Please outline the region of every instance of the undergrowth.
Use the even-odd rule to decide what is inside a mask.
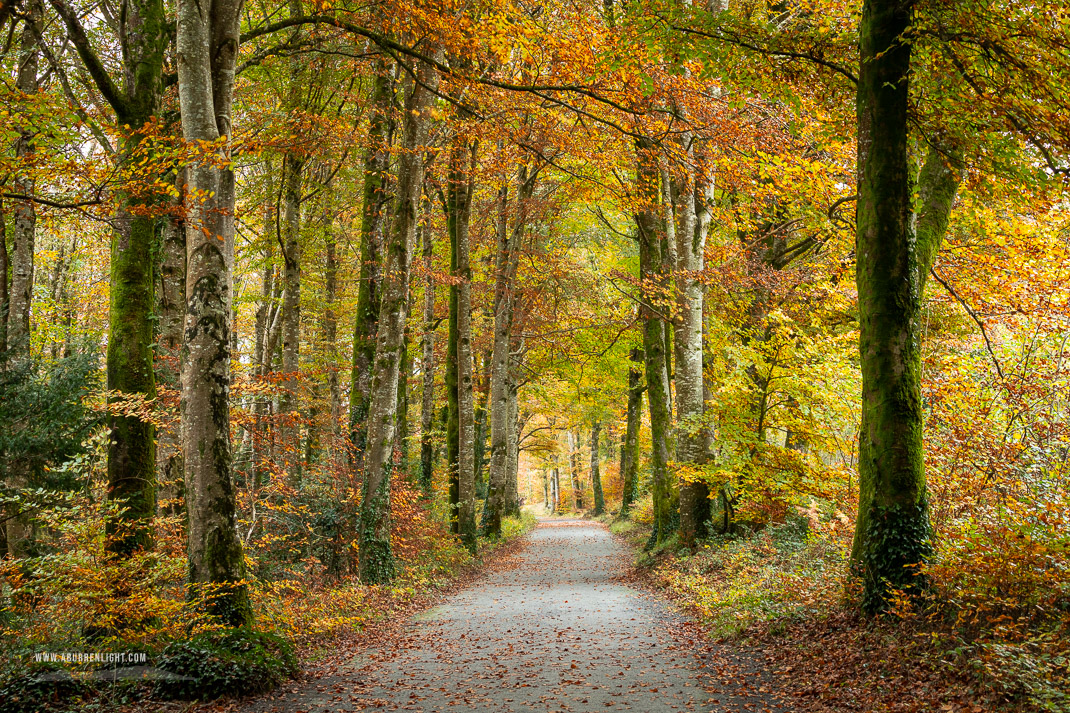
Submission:
[[[474,557],[413,499],[396,510],[394,540],[400,574],[389,585],[363,586],[353,573],[329,574],[326,563],[311,556],[285,567],[263,568],[251,560],[249,570],[271,572],[249,582],[257,629],[224,629],[199,613],[195,602],[186,601],[185,556],[166,531],[176,523],[164,517],[157,523],[162,533],[156,551],[123,564],[111,565],[105,554],[104,523],[110,512],[107,501],[86,502],[72,512],[59,509],[39,516],[52,526],[57,547],[31,560],[4,563],[0,583],[0,711],[108,711],[145,698],[176,698],[205,700],[267,692],[298,671],[298,655],[307,661],[325,654],[335,636],[363,628],[406,610],[411,604],[452,583],[463,570],[479,563],[485,556],[534,527],[536,518],[529,513],[503,519],[503,538],[482,542]],[[40,661],[42,655],[63,652],[140,652],[140,666],[109,674],[117,665],[98,661],[54,663]],[[122,583],[127,596],[115,597],[113,584]]]
[[[649,552],[643,548],[650,530],[639,507],[636,518],[613,520],[609,529],[633,546],[637,565],[651,584],[666,591],[695,614],[718,640],[778,641],[777,646],[805,648],[813,643],[801,640],[828,626],[853,628],[857,637],[918,658],[913,665],[976,681],[977,691],[984,691],[1008,710],[1070,712],[1070,640],[1065,602],[1058,586],[1044,590],[1036,586],[1012,601],[1013,584],[1024,588],[1023,579],[1052,577],[1051,570],[1038,566],[1016,575],[1014,569],[1029,562],[1027,557],[1015,562],[1005,559],[984,578],[985,561],[964,561],[963,545],[945,548],[927,570],[933,587],[920,603],[895,602],[889,615],[874,620],[858,616],[860,585],[848,574],[851,528],[844,521],[794,517],[745,534],[715,536],[699,542],[693,551],[679,548],[674,539]],[[1036,591],[1050,592],[1039,598]]]

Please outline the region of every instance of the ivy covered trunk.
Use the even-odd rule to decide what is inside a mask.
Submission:
[[[629,388],[626,415],[626,427],[622,438],[620,466],[620,474],[623,488],[622,493],[621,514],[627,514],[638,497],[638,464],[639,456],[638,449],[643,393],[645,389],[642,370],[638,366],[644,362],[643,349],[633,348],[630,354],[630,360],[633,364],[629,369],[628,382]]]
[[[350,399],[350,423],[349,436],[354,451],[353,466],[355,474],[359,476],[363,467],[367,433],[367,419],[370,402],[370,390],[381,300],[383,255],[389,195],[388,183],[393,129],[390,118],[394,91],[388,63],[383,61],[376,66],[375,87],[372,99],[373,113],[369,129],[369,144],[365,154],[360,254],[360,272],[353,342]]]
[[[451,148],[447,192],[447,225],[451,246],[451,271],[454,281],[450,288],[449,344],[447,360],[447,379],[450,413],[447,429],[447,448],[450,478],[451,531],[460,537],[465,546],[474,551],[476,540],[474,474],[474,434],[473,373],[471,345],[471,271],[469,261],[469,226],[471,214],[472,185],[476,156],[475,145],[468,139],[457,136]]]
[[[403,143],[398,163],[395,207],[385,254],[382,295],[370,391],[359,536],[359,571],[361,580],[369,584],[387,582],[395,576],[396,570],[391,544],[391,480],[394,470],[395,424],[398,382],[408,308],[408,288],[411,252],[417,226],[424,172],[422,149],[426,144],[431,119],[429,110],[430,98],[434,90],[432,73],[421,70],[422,77],[411,84],[404,114]]]
[[[643,294],[642,318],[644,323],[643,338],[648,401],[651,422],[652,454],[651,458],[654,510],[654,526],[650,542],[659,544],[673,531],[674,507],[668,470],[669,442],[672,429],[666,329],[666,323],[656,305],[652,304],[653,293]],[[665,280],[662,247],[664,239],[661,220],[657,213],[660,194],[659,184],[660,174],[657,168],[652,142],[641,138],[637,143],[636,198],[639,204],[635,216],[638,232],[640,259],[640,277],[644,285],[650,288],[663,288]]]
[[[920,335],[921,279],[912,206],[913,184],[909,162],[909,87],[911,56],[909,30],[913,8],[911,0],[865,0],[860,29],[860,70],[857,94],[858,123],[857,285],[859,298],[861,371],[863,380],[862,417],[859,438],[859,510],[851,556],[865,579],[864,608],[869,611],[884,609],[890,589],[917,592],[925,585],[917,566],[932,554],[923,454],[923,416],[920,385]]]
[[[185,455],[190,595],[202,608],[230,626],[250,625],[254,617],[247,589],[242,548],[236,530],[235,486],[232,479],[229,417],[231,279],[234,226],[235,189],[230,152],[232,97],[238,47],[241,2],[237,0],[213,0],[209,4],[178,0],[177,62],[183,136],[189,144],[212,145],[211,155],[200,157],[188,166],[187,255],[186,314],[182,377],[182,436]]]

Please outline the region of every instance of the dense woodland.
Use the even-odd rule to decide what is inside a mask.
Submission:
[[[387,605],[375,597],[432,586],[520,524],[520,510],[588,514],[641,524],[647,552],[686,557],[668,584],[715,618],[743,589],[774,603],[774,614],[829,608],[931,623],[966,648],[1005,698],[1056,711],[1067,705],[1070,545],[1070,289],[1070,6],[1064,1],[880,0],[553,2],[384,0],[377,3],[248,0],[4,0],[0,5],[0,468],[3,474],[0,639],[13,660],[43,650],[156,647],[220,627],[254,627],[295,640],[359,624]],[[781,568],[687,566],[686,553],[738,551],[794,526],[801,550]],[[719,585],[710,571],[738,573]]]

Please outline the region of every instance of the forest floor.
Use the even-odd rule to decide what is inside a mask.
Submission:
[[[614,526],[615,539],[628,548],[637,564],[629,569],[628,580],[636,586],[668,597],[678,608],[702,622],[707,638],[731,650],[744,650],[764,660],[774,679],[765,685],[778,692],[778,699],[787,710],[799,713],[1028,713],[1042,710],[1022,696],[1002,696],[972,673],[970,657],[949,650],[945,631],[923,617],[890,617],[871,619],[861,616],[851,604],[834,598],[792,611],[752,579],[690,561],[691,557],[705,557],[701,551],[689,557],[685,551],[674,552],[671,546],[651,555],[644,550],[651,528],[620,520]],[[704,614],[696,596],[704,589],[732,590],[719,610]]]
[[[714,645],[694,621],[676,611],[663,597],[628,583],[632,553],[600,524],[575,520],[544,521],[514,549],[502,553],[478,578],[370,641],[348,642],[320,666],[270,696],[225,706],[246,713],[318,713],[326,711],[448,711],[508,713],[526,711],[724,711],[787,711],[770,682],[768,657],[758,649]]]

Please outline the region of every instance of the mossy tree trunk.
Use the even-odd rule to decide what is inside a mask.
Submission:
[[[230,626],[251,625],[253,613],[247,589],[242,548],[236,530],[235,486],[232,479],[229,413],[231,286],[234,228],[235,188],[229,144],[232,128],[232,98],[239,38],[241,1],[213,0],[208,3],[179,0],[176,50],[183,135],[188,142],[203,142],[217,146],[215,154],[193,162],[187,167],[190,192],[187,214],[187,274],[185,338],[182,375],[182,437],[184,445],[187,506],[190,595],[202,608]]]
[[[7,357],[11,364],[30,360],[30,322],[34,276],[34,251],[37,217],[35,205],[31,200],[14,199],[10,205],[10,224],[12,235],[11,273],[6,320],[6,341]],[[32,96],[39,90],[38,68],[40,51],[37,39],[41,31],[43,8],[39,1],[33,1],[28,4],[28,11],[19,41],[18,66],[15,86],[21,93]],[[32,523],[27,515],[11,513],[7,516],[5,531],[7,550],[13,557],[22,557],[30,553],[34,537]],[[7,464],[7,482],[13,488],[24,488],[30,486],[31,468],[29,461],[19,458]],[[33,132],[25,131],[15,141],[15,159],[29,161],[35,150]],[[18,195],[33,196],[35,189],[33,179],[20,171],[14,177],[13,186]]]
[[[483,532],[489,536],[498,536],[501,532],[501,521],[508,509],[508,481],[515,449],[510,446],[516,437],[515,394],[511,390],[511,354],[516,303],[515,282],[521,247],[526,230],[525,208],[535,189],[538,173],[522,166],[518,176],[519,187],[516,205],[516,217],[511,231],[509,225],[508,186],[504,186],[499,193],[495,298],[494,303],[494,340],[491,354],[489,396],[491,447],[488,494],[484,514]]]
[[[651,426],[652,446],[651,460],[654,508],[654,527],[651,541],[660,544],[673,530],[674,508],[668,470],[669,448],[672,427],[667,350],[666,323],[657,305],[650,302],[655,296],[648,294],[643,297],[642,318],[644,322],[643,340],[645,356],[645,368]],[[662,250],[664,239],[663,222],[658,214],[660,198],[660,176],[652,143],[645,139],[638,139],[636,147],[637,162],[636,185],[637,212],[635,216],[638,232],[640,259],[640,277],[644,284],[662,290],[666,280]]]
[[[459,135],[454,138],[450,153],[446,202],[447,226],[451,247],[451,274],[454,279],[450,287],[449,344],[447,356],[447,385],[450,417],[447,429],[447,448],[450,478],[449,496],[451,530],[473,552],[476,541],[474,478],[474,434],[473,373],[471,343],[471,273],[469,253],[469,231],[476,153],[476,145],[466,137]]]
[[[372,116],[369,128],[369,143],[365,155],[360,257],[360,271],[354,332],[351,376],[349,437],[353,448],[353,472],[359,477],[363,468],[367,434],[367,417],[370,404],[370,390],[381,300],[383,255],[388,206],[390,201],[389,177],[390,151],[394,133],[391,117],[394,89],[389,63],[381,60],[376,66],[375,84],[372,100]]]
[[[908,0],[865,0],[860,29],[860,69],[857,96],[858,123],[857,285],[859,297],[861,370],[863,379],[862,416],[859,439],[859,509],[851,557],[863,576],[865,585],[863,607],[870,612],[884,609],[891,589],[916,593],[926,586],[917,566],[928,559],[932,551],[923,454],[923,414],[920,383],[920,314],[924,279],[946,225],[957,182],[957,172],[928,161],[922,172],[922,217],[918,224],[913,210],[914,188],[909,158],[909,103],[912,48],[909,33],[914,4]]]
[[[109,329],[107,361],[107,385],[117,403],[152,399],[156,396],[154,349],[156,264],[161,235],[168,239],[165,214],[170,202],[166,195],[147,187],[134,188],[121,195],[111,246]],[[129,165],[150,164],[154,159],[148,137],[164,92],[162,77],[165,55],[171,36],[166,10],[161,0],[132,0],[122,13],[123,58],[121,82],[109,75],[73,9],[60,0],[50,0],[62,19],[89,76],[115,113],[118,123],[126,129],[120,151],[120,161]],[[125,506],[121,515],[108,521],[109,550],[124,557],[152,546],[152,521],[156,507],[156,431],[150,420],[136,413],[109,416],[108,498]]]
[[[284,468],[288,477],[295,483],[300,482],[300,462],[296,424],[298,417],[300,378],[301,300],[302,278],[300,233],[301,227],[301,196],[303,185],[305,159],[292,150],[285,153],[282,160],[283,202],[282,228],[283,238],[283,302],[281,307],[282,373],[284,380],[279,401],[279,410],[282,417],[281,437]]]
[[[411,256],[418,219],[424,175],[423,147],[427,141],[431,121],[430,106],[435,87],[434,73],[421,66],[419,79],[410,84],[405,108],[402,145],[397,170],[397,189],[383,272],[383,287],[370,392],[359,537],[359,569],[361,580],[369,584],[387,582],[395,577],[396,569],[391,544],[391,480],[394,469],[395,427],[398,383],[408,308],[408,290]]]
[[[474,450],[473,454],[475,494],[476,499],[486,500],[488,496],[488,489],[489,483],[484,478],[484,474],[487,464],[487,447],[489,423],[489,391],[491,356],[490,352],[484,352],[481,359],[482,368],[478,370],[479,377],[475,386],[474,425]]]
[[[430,497],[432,490],[434,453],[433,431],[434,425],[434,350],[436,321],[434,312],[435,302],[435,284],[432,271],[433,263],[433,244],[430,233],[429,213],[421,228],[424,234],[422,246],[422,256],[426,275],[424,287],[423,318],[424,331],[421,343],[422,354],[421,433],[421,448],[420,483],[425,495]],[[427,200],[423,210],[429,211]]]

